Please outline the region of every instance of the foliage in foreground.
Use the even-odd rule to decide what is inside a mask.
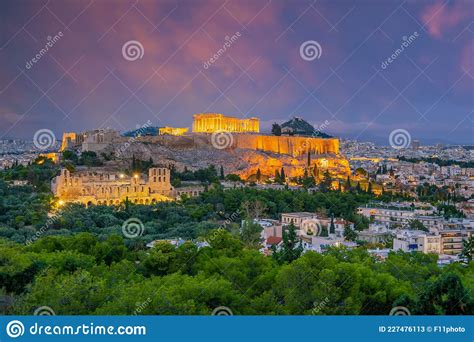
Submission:
[[[343,249],[331,249],[325,255],[309,252],[290,263],[281,264],[253,249],[246,249],[240,240],[222,229],[210,232],[207,238],[211,246],[199,249],[189,241],[178,248],[163,242],[146,251],[128,249],[120,236],[111,236],[102,242],[88,232],[66,237],[55,236],[45,237],[28,246],[0,240],[0,284],[3,294],[13,298],[14,305],[8,309],[8,314],[30,314],[39,306],[50,306],[57,314],[68,315],[91,314],[160,314],[164,315],[209,314],[217,306],[227,306],[236,314],[310,314],[329,315],[352,314],[387,315],[394,306],[405,306],[414,314],[473,314],[474,265],[453,264],[439,269],[435,255],[392,253],[385,262],[378,262],[361,249],[350,251]]]

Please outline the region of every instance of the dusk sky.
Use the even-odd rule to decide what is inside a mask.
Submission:
[[[111,127],[123,131],[151,122],[153,126],[191,127],[193,113],[216,112],[238,117],[260,117],[262,131],[268,131],[273,122],[283,122],[293,116],[301,116],[316,127],[328,121],[323,131],[344,138],[373,141],[387,145],[390,131],[404,129],[423,143],[456,143],[473,144],[474,88],[474,1],[396,1],[386,0],[270,1],[266,0],[230,1],[163,1],[79,0],[73,1],[3,0],[0,5],[0,138],[17,137],[31,140],[38,129],[51,129],[59,140],[63,132]],[[299,46],[308,41],[317,41],[321,47],[321,57],[309,61],[302,58]],[[124,59],[122,47],[131,40],[140,42],[144,56],[135,60]],[[416,31],[418,35],[390,62],[382,66]],[[30,61],[52,40],[52,47],[34,63]],[[227,42],[229,46],[217,59],[204,66]]]

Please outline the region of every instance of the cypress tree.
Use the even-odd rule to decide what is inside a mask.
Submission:
[[[347,176],[347,178],[345,186],[345,191],[350,191],[351,185],[350,180],[350,176]]]
[[[224,170],[222,164],[220,167],[220,179],[224,180],[223,179],[225,178],[224,174]]]
[[[278,170],[275,170],[275,182],[281,182],[281,178],[280,174]]]
[[[329,231],[330,234],[335,234],[334,216],[333,214],[331,217],[331,219]]]

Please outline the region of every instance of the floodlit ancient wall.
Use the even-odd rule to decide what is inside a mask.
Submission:
[[[180,136],[185,134],[188,132],[188,128],[184,128],[166,127],[163,127],[159,128],[159,135],[167,135]]]
[[[339,140],[336,138],[330,138],[326,139],[322,138],[286,136],[249,135],[241,134],[234,134],[234,147],[257,150],[282,154],[287,154],[296,157],[305,154],[309,151],[315,154],[324,154],[326,153],[339,154]]]

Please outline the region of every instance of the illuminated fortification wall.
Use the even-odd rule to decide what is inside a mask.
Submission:
[[[336,138],[318,138],[290,136],[277,136],[253,134],[246,134],[232,133],[232,143],[229,147],[231,150],[237,148],[255,150],[280,154],[286,154],[295,157],[304,155],[309,151],[313,154],[332,154],[339,155],[339,140]],[[162,145],[172,149],[213,148],[211,134],[191,134],[187,136],[150,136],[140,137],[135,141]]]
[[[322,154],[326,153],[339,154],[339,140],[336,138],[330,138],[326,139],[322,138],[288,136],[245,135],[244,134],[233,134],[235,148],[241,148],[257,150],[282,154],[287,154],[296,157],[305,154],[309,151],[316,154]]]

